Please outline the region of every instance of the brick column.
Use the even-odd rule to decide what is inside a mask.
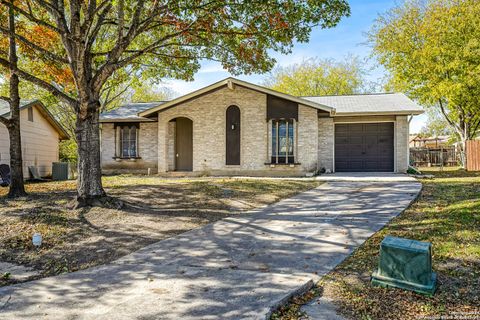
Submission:
[[[333,118],[327,117],[320,117],[318,120],[318,168],[319,170],[323,168],[331,170],[333,173],[334,161],[334,123]]]
[[[162,173],[166,172],[168,168],[167,155],[167,126],[168,122],[164,118],[161,112],[158,115],[158,173]]]

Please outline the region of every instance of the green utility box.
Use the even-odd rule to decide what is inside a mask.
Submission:
[[[61,181],[68,180],[69,178],[69,172],[70,170],[69,163],[65,162],[55,162],[53,163],[52,164],[52,179],[57,181]]]
[[[395,287],[420,293],[430,295],[434,294],[436,287],[436,273],[432,272],[432,263],[431,259],[432,253],[432,247],[430,243],[395,237],[387,236],[382,242],[380,248],[380,257],[378,270],[372,274],[372,284],[385,287]]]

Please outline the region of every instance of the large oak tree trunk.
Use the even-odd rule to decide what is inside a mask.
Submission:
[[[86,112],[77,114],[76,127],[76,136],[78,147],[78,168],[77,191],[77,207],[92,206],[101,205],[106,197],[106,194],[103,188],[101,178],[100,142],[99,119],[99,101],[95,101],[89,106],[81,106],[80,109]]]
[[[11,179],[8,196],[9,198],[13,198],[22,197],[27,195],[24,188],[23,166],[21,142],[20,125],[20,121],[19,117],[10,119],[8,128],[10,144],[10,157]]]
[[[12,63],[11,74],[9,81],[10,107],[10,118],[7,127],[9,133],[10,151],[10,158],[11,180],[8,196],[10,198],[14,198],[26,196],[26,193],[24,187],[23,164],[21,138],[20,123],[20,106],[19,83],[19,77],[14,73],[14,69],[17,65],[17,58],[15,37],[13,35],[15,32],[15,21],[13,5],[13,0],[11,0],[9,8],[9,29],[10,33],[9,38],[9,61]]]

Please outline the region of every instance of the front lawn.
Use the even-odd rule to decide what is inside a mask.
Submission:
[[[7,262],[32,267],[41,273],[36,277],[43,277],[77,270],[109,262],[149,244],[167,238],[228,216],[269,204],[303,191],[316,187],[320,183],[310,180],[251,179],[163,179],[158,177],[132,176],[104,177],[104,184],[109,194],[124,200],[125,206],[121,210],[98,208],[75,210],[69,210],[67,204],[75,197],[75,181],[28,184],[27,191],[31,194],[27,199],[12,201],[5,198],[8,188],[0,188],[0,263]],[[32,236],[36,231],[43,236],[43,246],[37,251],[32,244]],[[0,286],[15,282],[13,275],[0,274]]]
[[[308,293],[309,297],[325,296],[333,301],[342,315],[350,319],[415,319],[432,317],[439,320],[441,316],[458,316],[454,319],[470,315],[470,319],[480,319],[480,173],[468,173],[464,171],[422,171],[427,174],[433,174],[435,178],[422,181],[424,187],[417,201],[404,212],[366,242],[333,271],[323,278],[312,291]],[[388,289],[370,286],[370,276],[377,267],[380,241],[387,235],[391,235],[425,241],[433,242],[433,268],[438,274],[438,289],[433,298],[397,289]],[[308,299],[297,298],[271,319],[300,319],[299,305]]]

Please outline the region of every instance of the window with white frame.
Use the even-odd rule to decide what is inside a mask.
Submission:
[[[291,164],[295,163],[294,154],[294,131],[294,119],[282,119],[276,120],[272,120],[272,134],[271,138],[272,146],[271,159],[271,163],[276,164]]]

